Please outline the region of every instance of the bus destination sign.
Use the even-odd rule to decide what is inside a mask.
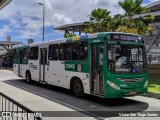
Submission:
[[[118,40],[122,40],[131,41],[140,42],[140,41],[142,37],[138,36],[129,35],[123,34],[111,34],[111,39]]]

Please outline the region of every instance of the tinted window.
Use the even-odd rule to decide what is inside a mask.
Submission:
[[[14,49],[14,59],[19,59],[19,53],[17,49]]]
[[[38,58],[38,52],[39,48],[37,47],[34,47],[30,48],[30,57],[29,58],[33,60],[37,60]]]
[[[73,47],[72,56],[72,60],[86,60],[87,58],[88,45],[87,42],[75,42],[77,43],[73,43]]]
[[[51,45],[49,46],[48,59],[51,60],[58,60],[59,56],[59,45],[57,44],[53,45]]]
[[[62,43],[64,44],[60,44],[60,49],[59,50],[60,54],[60,58],[58,59],[63,60],[71,60],[72,56],[71,58],[72,53],[71,55],[72,51],[72,44],[70,43]]]
[[[23,54],[22,59],[28,59],[28,52],[29,54],[28,48],[24,48],[23,52],[24,50]]]

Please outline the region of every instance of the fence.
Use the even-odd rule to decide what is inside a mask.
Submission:
[[[2,119],[3,120],[42,120],[40,113],[36,113],[31,110],[28,108],[19,103],[11,98],[0,92],[0,116]]]
[[[147,57],[147,61],[149,65],[152,64],[160,64],[160,54],[155,54],[151,53],[153,54],[150,53]]]

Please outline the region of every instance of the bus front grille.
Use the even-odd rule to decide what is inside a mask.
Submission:
[[[141,78],[133,78],[127,79],[129,78],[125,79],[127,78],[116,78],[123,82],[130,83],[140,82],[140,81],[144,79],[143,77]]]

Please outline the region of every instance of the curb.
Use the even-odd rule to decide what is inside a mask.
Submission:
[[[145,95],[142,96],[153,98],[158,99],[160,100],[160,94],[152,92],[149,92]]]

